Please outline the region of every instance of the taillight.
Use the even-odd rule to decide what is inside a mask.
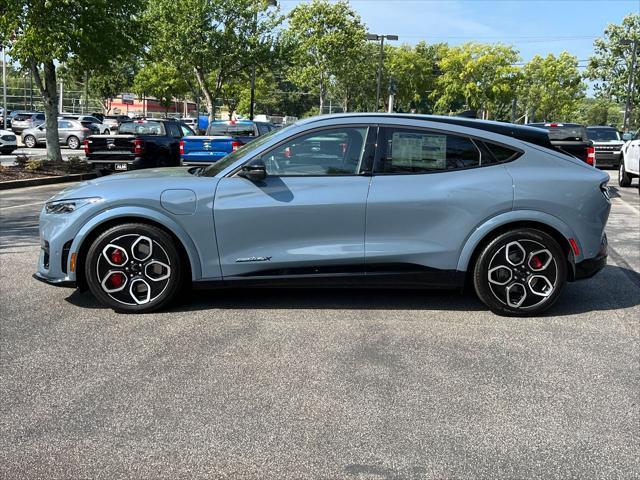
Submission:
[[[143,145],[143,141],[140,139],[135,139],[134,142],[134,148],[133,153],[138,155],[143,153],[144,149]]]
[[[83,143],[84,149],[85,156],[90,154],[90,150],[89,143],[90,143],[88,139],[84,139]]]
[[[591,146],[590,146],[586,148],[587,154],[587,163],[590,165],[595,166],[595,147]]]
[[[232,141],[231,146],[232,144],[232,152],[234,152],[239,149],[242,145],[242,143],[238,141]]]
[[[182,139],[179,143],[179,153],[180,155],[184,155],[184,142]]]

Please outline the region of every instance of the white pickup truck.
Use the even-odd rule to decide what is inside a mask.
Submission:
[[[618,184],[622,187],[627,187],[631,185],[632,179],[640,175],[639,167],[640,161],[640,129],[632,139],[626,142],[622,148],[622,158],[619,169]]]

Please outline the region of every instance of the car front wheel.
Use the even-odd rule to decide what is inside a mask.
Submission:
[[[626,171],[624,163],[624,159],[621,163],[619,168],[618,183],[620,187],[629,187],[631,184],[632,179],[631,176]]]
[[[71,149],[75,150],[79,148],[80,146],[80,142],[78,138],[74,136],[70,136],[67,140],[67,146]]]
[[[535,229],[520,228],[503,233],[492,240],[481,251],[474,266],[473,279],[475,290],[479,298],[494,312],[501,315],[516,316],[529,316],[539,314],[554,304],[566,283],[567,269],[565,255],[556,241],[546,233]]]
[[[36,138],[32,135],[28,135],[24,137],[23,141],[26,147],[29,148],[35,148],[35,147],[37,144]]]
[[[84,267],[88,286],[96,298],[103,304],[119,312],[128,313],[143,313],[157,310],[167,305],[181,288],[183,270],[180,255],[171,236],[162,230],[151,225],[131,223],[111,228],[98,236],[89,249]]]

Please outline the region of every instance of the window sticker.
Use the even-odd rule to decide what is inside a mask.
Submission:
[[[395,132],[392,138],[392,163],[394,166],[406,167],[410,169],[441,170],[446,169],[446,156],[447,146],[446,135],[427,134],[423,134],[403,132]]]

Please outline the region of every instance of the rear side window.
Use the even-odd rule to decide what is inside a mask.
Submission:
[[[485,142],[484,144],[491,158],[483,159],[483,164],[490,163],[499,163],[508,161],[513,159],[521,153],[517,151],[504,146]]]
[[[165,135],[165,130],[163,125],[161,122],[147,121],[141,121],[139,122],[127,122],[120,124],[119,130],[119,134],[142,135]]]
[[[45,115],[43,114],[37,114],[35,117],[36,120],[45,120]]]
[[[59,121],[58,124],[58,128],[63,129],[70,129],[72,126],[71,122],[67,121]]]
[[[177,124],[171,123],[167,123],[166,126],[168,130],[170,136],[174,138],[182,138],[182,134]]]
[[[206,135],[221,136],[255,136],[255,132],[253,124],[243,124],[221,123],[214,123],[209,126],[209,128]]]
[[[260,135],[263,135],[269,132],[270,130],[269,126],[265,124],[257,124],[258,131]]]
[[[383,150],[377,170],[381,173],[399,174],[404,173],[423,173],[461,169],[479,166],[481,162],[481,156],[480,151],[471,139],[466,137],[428,131],[387,128],[384,132]]]

